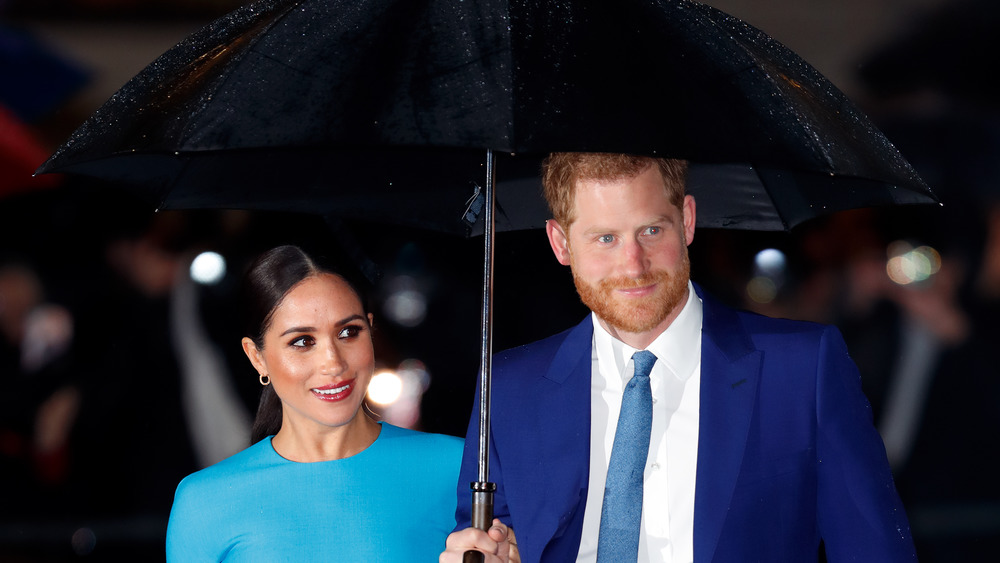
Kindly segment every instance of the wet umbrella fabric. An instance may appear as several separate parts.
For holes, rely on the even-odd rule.
[[[689,188],[699,201],[699,226],[783,230],[817,214],[870,205],[931,202],[933,197],[907,162],[851,102],[808,64],[765,34],[716,9],[689,1],[630,0],[606,4],[531,0],[463,2],[272,0],[252,3],[207,26],[159,58],[121,89],[56,152],[40,171],[73,172],[142,186],[156,205],[164,208],[223,207],[319,212],[469,234],[463,211],[484,175],[484,148],[498,154],[498,229],[539,227],[547,213],[538,192],[537,165],[540,155],[555,150],[608,151],[689,158],[697,162]]]

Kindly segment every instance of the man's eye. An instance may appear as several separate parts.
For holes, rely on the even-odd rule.
[[[650,235],[654,235],[659,234],[662,230],[662,228],[657,226],[651,226],[646,229],[646,233],[644,234]]]
[[[608,244],[606,243],[610,243],[614,241],[614,236],[612,235],[606,234],[608,235],[602,235],[597,238],[598,242]]]

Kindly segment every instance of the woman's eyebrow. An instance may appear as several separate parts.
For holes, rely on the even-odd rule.
[[[316,330],[315,327],[310,327],[304,326],[302,327],[291,327],[284,331],[278,336],[283,336],[294,333],[307,332],[313,332]]]
[[[283,336],[294,333],[302,333],[315,332],[317,328],[309,326],[297,326],[295,327],[290,327],[283,332],[278,336]],[[364,315],[358,314],[354,314],[336,322],[334,326],[342,326],[354,321],[359,320],[364,321],[365,319]]]
[[[367,320],[364,315],[359,314],[355,314],[341,320],[336,323],[336,326],[341,326],[357,320],[365,321]]]

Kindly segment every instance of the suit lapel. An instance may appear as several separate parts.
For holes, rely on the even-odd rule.
[[[699,431],[694,523],[694,561],[699,562],[711,561],[720,537],[739,473],[747,441],[750,422],[756,401],[761,365],[762,353],[756,350],[734,311],[717,303],[697,288],[704,304]]]
[[[505,449],[511,456],[510,461],[502,460],[509,482],[531,484],[507,491],[516,527],[526,530],[524,538],[519,531],[518,540],[525,543],[525,552],[542,553],[546,545],[558,534],[565,533],[568,520],[574,517],[585,493],[589,475],[589,442],[590,438],[589,395],[591,376],[592,321],[589,316],[582,323],[570,331],[552,355],[540,355],[538,361],[547,364],[537,366],[537,377],[527,379],[525,387],[514,390],[518,397],[508,397],[502,402],[515,410],[514,416],[521,419],[517,426],[526,430],[508,438],[521,442],[520,447]],[[524,447],[524,442],[535,442],[529,447]]]

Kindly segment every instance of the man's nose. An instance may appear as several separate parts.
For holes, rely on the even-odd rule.
[[[626,241],[623,247],[623,274],[632,278],[638,278],[647,271],[648,265],[646,249],[635,239]]]

